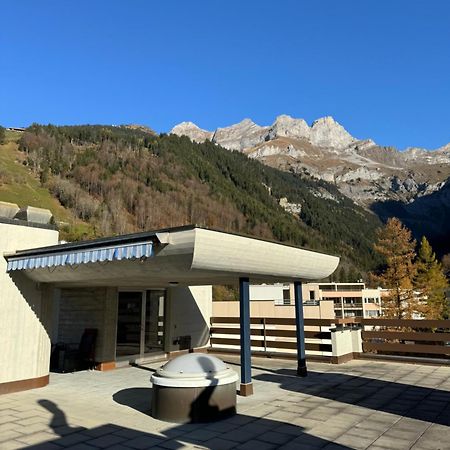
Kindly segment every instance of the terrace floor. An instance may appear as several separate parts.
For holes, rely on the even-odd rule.
[[[149,378],[156,364],[141,368],[129,367],[109,372],[88,371],[71,374],[52,374],[50,384],[44,388],[0,396],[0,446],[2,450],[21,448],[50,450],[63,448],[78,449],[172,449],[189,448],[266,450],[275,448],[292,449],[406,449],[425,450],[450,449],[450,367],[441,367],[361,360],[352,361],[339,366],[322,363],[308,363],[309,375],[305,378],[296,378],[294,370],[295,362],[275,359],[252,358],[255,395],[247,398],[238,397],[238,415],[215,423],[178,425],[155,420],[149,414],[151,391]],[[240,370],[235,357],[223,356],[235,369]]]

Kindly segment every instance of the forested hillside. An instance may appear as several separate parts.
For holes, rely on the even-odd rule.
[[[345,265],[355,273],[372,268],[376,262],[372,247],[375,228],[381,224],[376,217],[359,207],[328,183],[303,179],[297,175],[268,167],[237,152],[231,152],[209,142],[198,144],[191,142],[189,138],[170,135],[157,135],[138,128],[99,126],[75,126],[61,127],[33,125],[21,137],[19,147],[29,168],[45,187],[80,219],[91,224],[95,235],[109,235],[191,223],[268,238],[342,255]],[[284,196],[289,203],[297,204],[302,208],[298,214],[289,213],[278,204]]]

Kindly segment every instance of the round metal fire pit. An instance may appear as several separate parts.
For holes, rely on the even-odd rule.
[[[236,414],[236,383],[238,376],[233,370],[225,365],[223,361],[213,356],[199,353],[190,353],[173,359],[160,368],[150,379],[153,385],[152,406],[151,416],[160,420],[182,423],[191,422],[205,422],[217,420]]]

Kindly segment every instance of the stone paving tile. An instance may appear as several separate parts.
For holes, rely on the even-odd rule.
[[[268,443],[257,440],[250,440],[234,448],[241,450],[272,450],[277,448],[279,447],[275,444]]]
[[[108,434],[85,442],[86,444],[101,448],[109,448],[110,446],[122,443],[127,440],[126,438],[119,436],[111,434]]]
[[[10,450],[23,449],[24,447],[24,443],[16,441],[17,440],[9,440],[11,441],[7,441],[3,442],[0,448],[3,450]]]
[[[145,449],[150,447],[154,445],[158,445],[160,444],[162,440],[149,434],[150,435],[141,436],[127,441],[126,445],[132,448],[137,449]]]
[[[5,415],[0,417],[0,424],[3,424],[9,422],[14,422],[18,420],[19,420],[19,418],[15,416],[11,415]]]
[[[65,436],[73,433],[77,433],[85,430],[85,428],[83,427],[74,427],[66,425],[64,425],[60,426],[52,427],[53,432],[58,435],[61,436]]]
[[[364,435],[358,435],[347,433],[345,433],[335,440],[335,443],[339,444],[347,448],[356,449],[361,449],[361,450],[365,449],[373,443],[375,439]]]
[[[373,442],[374,445],[385,448],[391,450],[403,450],[408,449],[412,446],[413,442],[408,439],[397,438],[389,436],[384,435],[379,438]]]
[[[9,429],[10,430],[5,430],[0,432],[0,450],[2,447],[2,443],[6,441],[12,440],[19,437],[20,437],[24,435],[16,431]]]
[[[15,422],[5,422],[7,423],[0,424],[0,434],[5,431],[18,428],[26,428],[22,426]],[[18,431],[17,429],[16,431]]]
[[[268,431],[258,436],[258,440],[269,443],[274,444],[281,445],[293,440],[293,436],[289,434],[279,432],[275,431]]]
[[[0,417],[4,416],[13,415],[13,413],[16,412],[12,409],[4,407],[0,404]]]
[[[113,435],[114,435],[128,439],[131,439],[142,436],[142,432],[137,430],[129,429],[121,429],[119,430],[114,432]]]
[[[253,422],[259,418],[257,417],[244,416],[240,414],[237,414],[237,415],[226,420],[231,423],[236,423],[239,425],[243,425],[250,422]]]
[[[88,445],[84,443],[79,443],[81,444],[76,444],[73,446],[67,447],[66,450],[91,450],[95,449],[95,447]]]
[[[109,447],[108,446],[108,450],[130,450],[130,447],[127,446],[123,444],[116,444]],[[154,450],[159,449],[157,448],[162,449],[162,447],[152,446],[151,449]]]
[[[429,427],[415,443],[414,449],[418,448],[434,450],[437,449],[450,449],[450,428],[446,426],[438,425],[434,424]]]
[[[220,433],[203,429],[199,429],[186,434],[183,434],[182,439],[184,440],[191,441],[206,441],[214,438],[219,436]]]
[[[92,437],[82,433],[74,433],[67,435],[57,438],[54,442],[64,447],[67,447],[82,443],[92,439]]]
[[[336,443],[333,443],[329,444],[322,448],[325,450],[349,450],[349,447],[345,445],[341,445]]]
[[[158,443],[159,446],[166,449],[176,449],[180,448],[180,444],[178,440],[174,439],[169,439],[171,440],[166,440]]]
[[[28,435],[23,435],[19,438],[16,438],[17,441],[22,442],[25,444],[29,445],[45,443],[46,442],[56,440],[54,439],[58,437],[54,435],[54,434],[46,432],[40,432]]]
[[[209,448],[205,446],[204,442],[196,441],[190,442],[182,440],[173,439],[171,440],[163,441],[157,444],[159,446],[166,449],[170,449],[177,450],[181,448]]]
[[[36,432],[46,431],[51,432],[52,430],[47,423],[40,422],[32,424],[33,425],[25,425],[24,427],[20,421],[16,421],[17,425],[19,425],[14,429],[24,433],[27,434],[38,433]]]
[[[295,437],[300,435],[304,433],[304,428],[291,424],[283,423],[281,423],[276,427],[271,430],[274,431],[281,433],[288,434]]]
[[[287,450],[295,450],[297,449],[302,450],[306,450],[322,448],[329,443],[329,442],[308,434],[305,434],[298,437],[286,444],[280,447],[280,449]]]
[[[33,445],[32,448],[34,450],[61,450],[61,447],[56,444],[55,444],[52,442],[43,442],[45,443],[37,444]],[[93,448],[92,446],[91,449]]]
[[[393,426],[383,434],[384,437],[393,438],[397,438],[407,440],[413,443],[423,434],[424,430],[419,429],[417,430],[409,429],[411,430],[404,430],[399,428],[395,426]]]
[[[319,421],[321,420],[310,419],[302,416],[303,417],[298,417],[293,420],[289,423],[299,426],[303,431],[312,429],[314,427],[323,422]]]
[[[20,423],[20,425],[25,426],[36,424],[40,424],[44,422],[43,418],[40,416],[35,416],[37,415],[26,418],[22,419],[22,418],[19,419]]]
[[[119,427],[112,425],[102,425],[102,426],[91,429],[87,429],[83,430],[83,433],[92,437],[99,437],[108,434],[116,432],[120,430],[120,427]]]
[[[223,421],[213,422],[205,426],[204,429],[221,433],[227,433],[232,431],[238,428],[239,426],[238,424],[232,423],[226,420]]]
[[[260,433],[256,433],[239,429],[232,431],[232,433],[227,433],[227,439],[234,441],[237,443],[243,443],[252,439]]]
[[[217,450],[228,450],[236,447],[236,442],[221,438],[216,438],[203,442],[205,446],[210,449]]]

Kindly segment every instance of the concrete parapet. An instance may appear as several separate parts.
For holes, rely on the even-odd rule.
[[[332,363],[338,364],[346,362],[354,358],[355,355],[362,352],[362,347],[361,328],[356,328],[343,327],[341,328],[331,329],[332,353]]]
[[[50,224],[53,216],[51,211],[47,209],[39,208],[28,206],[22,208],[15,214],[14,218],[31,222],[43,224]]]
[[[19,208],[17,204],[1,201],[0,202],[0,217],[2,217],[10,219],[14,218],[17,213],[19,210]]]

